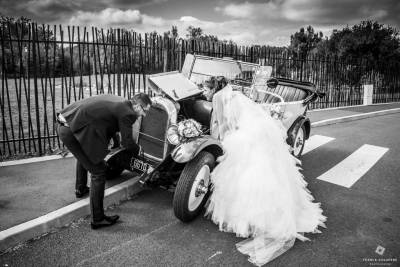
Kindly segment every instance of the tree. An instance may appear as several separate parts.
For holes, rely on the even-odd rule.
[[[368,63],[373,65],[391,62],[400,62],[400,43],[398,30],[392,27],[383,25],[375,21],[362,21],[362,22],[352,27],[348,26],[341,30],[334,30],[328,41],[328,47],[330,55],[336,55],[341,59],[354,60],[352,61],[363,59]]]
[[[177,26],[172,25],[174,26],[172,26],[171,34],[173,38],[178,38],[178,30]]]
[[[199,27],[189,26],[187,29],[187,33],[186,35],[187,39],[191,40],[194,39],[199,39],[203,34],[203,30]]]
[[[170,28],[172,29],[166,32],[164,32],[164,38],[170,38],[177,39],[178,37],[178,30],[177,26],[174,25]]]
[[[315,52],[319,42],[321,42],[323,36],[322,32],[316,33],[313,28],[312,26],[308,26],[306,30],[304,28],[300,28],[299,32],[294,33],[296,34],[291,35],[291,39],[289,49],[294,55],[302,59],[306,59],[310,52]]]
[[[3,40],[0,44],[0,72],[10,73],[19,73],[20,69],[24,72],[26,64],[20,64],[21,60],[26,63],[26,57],[19,57],[19,54],[17,52],[17,45],[9,41],[11,39],[15,39],[19,38],[23,39],[27,38],[29,30],[28,25],[29,27],[30,20],[24,17],[21,17],[17,19],[11,17],[7,17],[0,14],[0,38]],[[27,43],[24,43],[21,51],[25,51]],[[3,66],[2,62],[4,62],[4,71]]]
[[[186,36],[188,40],[196,40],[204,42],[218,42],[222,41],[215,35],[207,34],[203,33],[205,32],[199,27],[190,26],[187,28],[187,32]],[[226,43],[229,41],[223,41],[222,42]]]
[[[310,24],[305,30],[302,26],[299,31],[292,35],[291,34],[291,38],[290,45],[288,49],[291,53],[295,63],[291,67],[293,72],[297,72],[299,69],[300,80],[304,79],[303,78],[303,74],[308,72],[304,72],[308,63],[307,58],[310,53],[316,53],[316,49],[318,45],[321,41],[323,37],[322,32],[316,33],[313,28]],[[309,79],[309,77],[305,77],[305,79]]]
[[[389,69],[396,69],[400,62],[400,43],[398,30],[392,27],[383,25],[375,21],[361,21],[360,23],[351,27],[347,26],[340,30],[334,30],[329,38],[321,42],[317,45],[318,54],[324,56],[328,56],[335,59],[340,64],[344,64],[345,68],[342,68],[340,72],[336,72],[335,78],[352,86],[357,85],[372,77],[390,83],[391,78]]]
[[[21,75],[25,73],[29,64],[33,69],[33,61],[31,57],[28,63],[27,52],[31,43],[27,42],[18,42],[15,40],[28,40],[29,38],[33,38],[32,28],[34,28],[35,36],[35,40],[39,42],[37,48],[37,56],[38,56],[35,68],[39,69],[41,68],[42,73],[38,72],[37,75],[46,75],[45,70],[46,54],[51,55],[53,54],[52,50],[53,46],[46,45],[43,41],[53,41],[55,38],[53,31],[45,27],[45,26],[33,24],[31,20],[25,17],[16,18],[4,16],[0,14],[0,38],[3,40],[0,44],[0,62],[4,62],[5,69],[0,71],[8,74]],[[51,63],[54,58],[48,57]],[[0,64],[0,68],[2,68],[4,64]]]

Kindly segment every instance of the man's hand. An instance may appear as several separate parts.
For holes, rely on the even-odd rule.
[[[138,144],[139,148],[138,155],[141,156],[143,156],[144,150],[143,152],[143,148],[139,145]]]
[[[112,142],[113,144],[111,148],[111,149],[115,149],[120,147],[120,137],[119,133],[116,133],[112,138]]]

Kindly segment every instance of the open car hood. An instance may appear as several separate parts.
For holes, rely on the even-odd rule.
[[[176,71],[174,72],[170,72],[152,75],[148,77],[150,84],[150,88],[156,93],[163,93],[167,95],[172,99],[176,101],[190,97],[196,95],[201,94],[202,92],[195,83],[192,82],[186,77],[181,73]]]

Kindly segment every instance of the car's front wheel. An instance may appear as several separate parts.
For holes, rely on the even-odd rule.
[[[209,195],[209,190],[211,181],[210,178],[210,174],[215,165],[215,157],[210,153],[206,151],[201,151],[194,159],[187,163],[182,172],[178,181],[173,200],[174,215],[183,222],[188,222],[196,218],[201,211]]]
[[[306,132],[304,124],[302,124],[299,128],[296,134],[292,147],[292,152],[295,157],[300,158],[302,154],[305,144]]]

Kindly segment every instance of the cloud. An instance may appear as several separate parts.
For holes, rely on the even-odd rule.
[[[219,22],[204,20],[191,16],[183,16],[177,19],[172,19],[168,20],[160,17],[156,17],[143,14],[138,10],[123,10],[115,8],[107,8],[97,12],[90,12],[78,11],[64,24],[86,26],[94,26],[101,28],[118,27],[133,30],[141,33],[157,31],[160,34],[171,29],[172,24],[178,27],[179,34],[182,38],[186,36],[186,29],[190,26],[198,27],[202,28],[204,33],[215,35],[222,40],[232,40],[237,43],[246,45],[255,44],[285,45],[288,41],[289,35],[284,32],[281,36],[274,31],[266,28],[262,25],[244,24],[242,20],[236,19]]]
[[[69,24],[76,25],[85,25],[118,26],[139,25],[143,23],[143,16],[139,10],[126,10],[124,11],[119,9],[113,8],[107,8],[99,12],[91,12],[79,11],[70,18]]]
[[[277,20],[281,22],[311,22],[316,24],[331,23],[356,20],[357,21],[365,19],[383,19],[389,15],[390,10],[396,7],[395,0],[387,0],[375,1],[369,0],[354,0],[350,1],[346,0],[327,1],[323,0],[283,0],[279,1],[270,1],[262,3],[254,3],[250,2],[238,3],[231,3],[224,6],[217,6],[215,10],[226,16],[233,18],[240,18],[248,20],[269,21]]]
[[[344,0],[329,1],[317,0],[287,0],[282,6],[282,14],[286,19],[294,21],[312,22],[313,23],[324,24],[336,23],[340,21],[350,22],[368,19],[382,19],[388,14],[388,11],[395,2],[387,0],[376,1],[354,0],[350,1]]]
[[[216,7],[215,10],[224,14],[225,15],[235,18],[249,18],[255,13],[255,9],[257,4],[249,4],[247,1],[246,3],[236,4],[230,4],[224,7]]]
[[[215,7],[215,11],[219,12],[224,15],[233,18],[240,19],[253,20],[257,20],[261,18],[266,18],[270,19],[272,18],[276,18],[277,13],[275,12],[279,11],[282,1],[270,1],[265,3],[253,3],[247,2],[236,4],[238,3],[231,3],[225,6],[219,6]]]
[[[129,9],[127,10],[123,10],[115,8],[107,8],[97,12],[90,12],[78,11],[69,19],[65,21],[65,25],[93,26],[104,29],[115,28],[121,28],[135,31],[141,33],[152,32],[156,30],[159,34],[161,34],[171,28],[172,21],[168,21],[159,17],[150,16],[142,13],[138,10]]]
[[[206,35],[207,34],[216,35],[219,39],[224,40],[232,40],[237,43],[243,45],[258,44],[262,44],[271,43],[266,41],[265,37],[271,32],[265,28],[264,30],[262,25],[244,24],[242,20],[230,20],[219,22],[210,21],[204,20],[190,16],[185,16],[177,20],[170,21],[171,24],[178,26],[179,35],[185,38],[186,30],[189,26],[200,27]]]
[[[186,22],[192,23],[190,22],[197,22],[195,23],[199,22],[199,19],[196,18],[191,16],[184,16],[182,17],[178,20],[185,23]]]
[[[24,3],[19,3],[19,8],[23,10],[27,13],[30,18],[44,17],[48,20],[51,21],[59,19],[61,17],[66,17],[72,14],[79,8],[80,8],[79,4],[75,3],[75,1],[51,0],[31,0]]]
[[[400,13],[400,2],[396,0],[338,0],[334,1],[318,0],[223,0],[216,1],[204,0],[199,6],[192,1],[181,1],[155,0],[23,0],[13,0],[13,5],[10,5],[8,0],[0,0],[0,5],[3,15],[18,16],[25,16],[40,23],[88,26],[95,26],[99,28],[123,28],[143,33],[156,31],[160,34],[171,29],[171,25],[176,25],[180,36],[185,38],[187,26],[201,27],[205,33],[215,35],[221,39],[232,40],[240,44],[266,44],[279,46],[288,45],[290,41],[290,36],[302,27],[312,25],[316,31],[322,31],[326,37],[330,35],[333,29],[339,29],[347,25],[357,24],[362,20],[374,20],[400,28],[400,22],[398,18]]]
[[[156,17],[143,14],[143,25],[150,28],[153,27],[153,31],[159,29],[166,29],[171,27],[171,25],[169,21],[164,19],[160,17]],[[160,33],[162,33],[161,31]]]
[[[318,0],[271,0],[262,2],[244,2],[240,3],[234,2],[229,3],[223,6],[219,4],[214,10],[229,19],[234,20],[242,20],[247,25],[252,25],[252,27],[246,27],[252,32],[257,34],[258,38],[267,42],[274,40],[279,44],[288,44],[290,39],[290,35],[297,31],[302,27],[309,25],[313,26],[315,30],[320,31],[329,36],[334,28],[339,29],[347,25],[353,25],[358,23],[363,20],[375,20],[396,27],[400,27],[400,20],[397,19],[400,12],[400,4],[395,0],[382,0],[378,1],[372,0],[338,0],[334,1]],[[264,29],[268,29],[267,33]]]
[[[140,9],[140,8],[145,6],[149,6],[166,2],[169,0],[133,0],[135,1],[129,0],[96,0],[96,4],[101,3],[102,8],[111,7],[125,9]]]
[[[142,18],[139,10],[143,7],[162,3],[168,0],[86,0],[13,0],[13,5],[10,5],[11,0],[0,0],[0,8],[2,14],[10,16],[25,16],[39,23],[47,23],[52,24],[75,22],[81,25],[89,23],[93,26],[96,18],[101,20],[102,25],[108,25],[112,26],[119,25],[126,25],[132,22],[138,23],[142,19],[146,20],[146,15]],[[109,24],[105,21],[104,16],[111,15],[111,20]],[[155,17],[154,21],[150,18],[148,19],[158,25],[160,18]],[[121,14],[121,18],[117,17]]]

